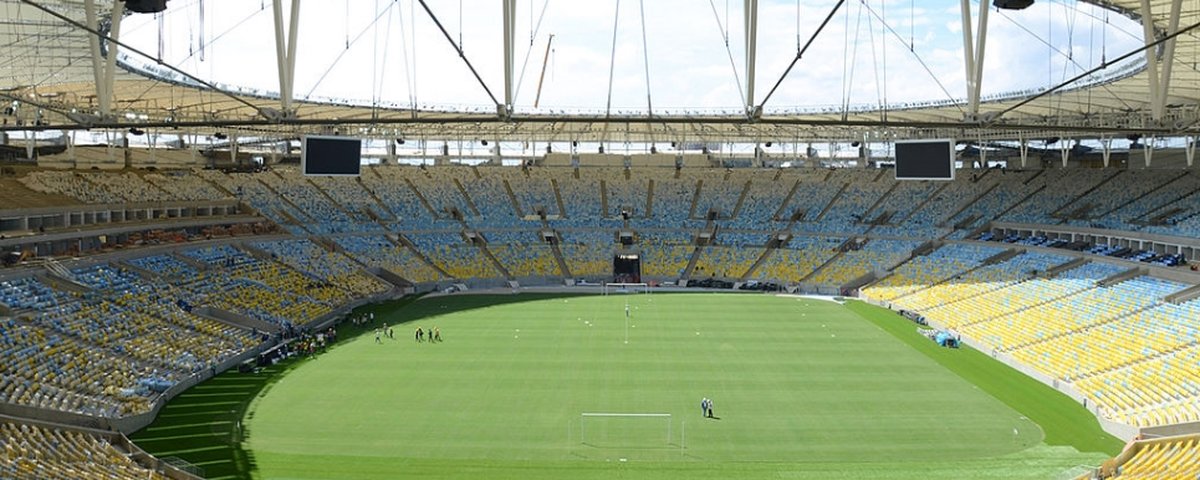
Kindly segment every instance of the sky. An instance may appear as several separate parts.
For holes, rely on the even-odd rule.
[[[721,0],[517,0],[515,64],[519,80],[514,103],[519,110],[532,111],[549,35],[554,35],[539,102],[540,111],[645,112],[650,104],[657,113],[742,109],[747,80],[742,2]],[[768,110],[880,106],[965,98],[960,2],[943,0],[847,0],[765,105]],[[493,110],[495,105],[416,0],[325,0],[302,2],[294,90],[296,95],[346,99],[365,104]],[[1141,25],[1121,15],[1076,2],[1040,0],[1024,11],[991,10],[985,54],[983,95],[1049,87],[1139,46]],[[163,15],[130,15],[122,26],[122,40],[206,80],[274,92],[278,89],[271,0],[172,0]],[[835,0],[760,0],[754,104],[760,102],[833,7]],[[426,0],[430,8],[500,102],[504,97],[501,2],[493,0]]]

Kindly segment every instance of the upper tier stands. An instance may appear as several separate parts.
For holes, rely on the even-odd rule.
[[[445,280],[444,276],[416,256],[408,249],[394,243],[383,236],[340,236],[332,238],[347,254],[365,265],[378,266],[389,270],[405,279],[415,283],[432,282]]]

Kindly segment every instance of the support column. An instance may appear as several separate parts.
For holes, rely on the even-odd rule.
[[[284,25],[282,0],[273,0],[274,25],[277,68],[280,86],[279,90],[282,114],[286,116],[291,112],[293,100],[294,76],[298,30],[298,21],[300,5],[300,0],[292,0],[289,24]],[[285,26],[288,30],[286,42],[284,36]]]
[[[1194,163],[1196,144],[1198,137],[1196,136],[1191,136],[1186,138],[1186,142],[1185,150],[1187,166],[1189,167],[1193,167]]]
[[[1071,148],[1070,143],[1070,139],[1064,139],[1060,142],[1060,146],[1061,162],[1062,168],[1067,168],[1068,164],[1069,156]]]
[[[1028,158],[1028,141],[1023,137],[1020,139],[1019,150],[1021,167],[1026,169]]]
[[[1154,151],[1153,145],[1154,141],[1154,137],[1146,137],[1142,140],[1144,140],[1143,147],[1144,161],[1145,167],[1149,168],[1151,166],[1152,158]]]
[[[977,117],[982,81],[982,75],[989,7],[986,0],[981,0],[977,44],[975,41],[971,26],[971,13],[970,0],[960,0],[961,17],[963,37],[964,65],[966,72],[966,80],[968,107],[967,113],[972,121]]]
[[[753,111],[755,103],[754,95],[755,73],[756,55],[757,51],[756,47],[757,31],[758,0],[744,0],[745,46],[746,44],[746,69],[747,75],[746,94],[745,103],[749,114],[753,115],[757,112]]]
[[[1146,64],[1147,77],[1149,85],[1149,97],[1148,102],[1151,106],[1151,115],[1153,120],[1158,121],[1161,117],[1156,107],[1158,105],[1160,80],[1159,82],[1158,59],[1156,54],[1157,48],[1147,48],[1145,51],[1147,66]],[[1150,4],[1150,0],[1141,0],[1141,10],[1144,39],[1145,44],[1148,45],[1156,41],[1152,11]]]
[[[89,33],[89,45],[98,105],[101,117],[107,118],[112,115],[113,93],[113,82],[117,49],[115,42],[107,42],[107,52],[101,52],[101,39],[99,35]],[[120,0],[113,0],[111,13],[112,25],[108,36],[114,40],[119,38],[121,18],[124,12],[124,2]],[[96,9],[95,0],[85,0],[84,4],[87,27],[95,31],[99,31],[99,20]]]
[[[1101,138],[1103,164],[1106,169],[1110,166],[1111,152],[1111,148],[1112,138],[1105,136]]]
[[[238,152],[237,135],[236,131],[232,131],[228,134],[230,157],[232,164],[237,165],[239,164],[237,157]]]
[[[503,37],[504,85],[504,109],[500,112],[504,117],[510,112],[513,104],[513,94],[515,86],[514,71],[514,57],[516,30],[515,26],[516,0],[503,0]]]

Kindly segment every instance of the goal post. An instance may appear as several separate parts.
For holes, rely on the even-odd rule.
[[[580,414],[579,443],[605,447],[629,447],[633,446],[664,447],[672,443],[673,416],[669,413],[625,413],[585,412]]]
[[[609,295],[610,292],[615,293],[640,293],[651,294],[651,289],[647,283],[634,283],[611,282],[603,284],[603,295]]]

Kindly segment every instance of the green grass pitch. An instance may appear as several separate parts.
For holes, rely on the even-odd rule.
[[[242,443],[231,454],[244,455],[255,479],[506,478],[847,478],[1057,478],[1077,465],[1095,465],[1120,450],[1120,442],[1100,431],[1094,418],[1068,398],[975,351],[942,349],[915,333],[915,326],[890,312],[864,304],[746,294],[653,294],[563,297],[525,294],[517,296],[463,296],[431,298],[398,306],[374,306],[378,319],[394,326],[396,339],[377,344],[370,333],[339,343],[323,355],[297,364],[247,404]],[[170,452],[187,459],[189,447],[171,441],[171,417],[133,438],[153,453]],[[580,418],[583,412],[670,413],[670,438],[663,418]],[[415,343],[414,327],[440,327],[443,343]],[[702,419],[698,403],[705,395],[715,400],[717,419]],[[236,372],[214,381],[238,382]],[[626,328],[625,303],[632,313]]]

